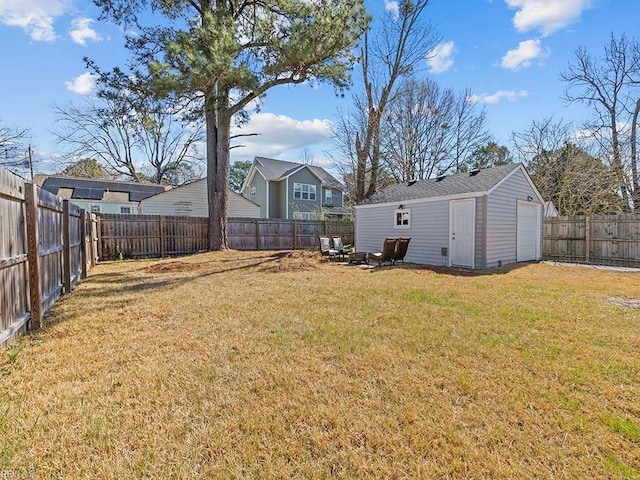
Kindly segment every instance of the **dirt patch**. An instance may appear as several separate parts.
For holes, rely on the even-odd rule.
[[[198,269],[200,265],[179,261],[172,261],[174,262],[161,263],[150,266],[142,270],[148,273],[158,274],[169,273],[175,273],[193,271]]]
[[[640,299],[634,298],[620,297],[612,296],[608,296],[601,299],[606,303],[617,306],[619,306],[630,309],[640,310]]]
[[[282,256],[266,269],[267,271],[278,272],[305,271],[313,270],[317,269],[320,263],[320,258],[318,252],[304,251],[292,251]]]

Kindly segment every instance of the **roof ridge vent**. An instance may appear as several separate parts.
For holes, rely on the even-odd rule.
[[[414,185],[417,181],[417,179],[412,179],[408,181],[408,186],[410,186]]]
[[[436,176],[436,182],[440,182],[441,181],[445,178],[446,178],[446,175],[444,174],[438,174],[440,175]]]
[[[476,169],[472,169],[469,173],[469,176],[474,176],[478,174],[481,170],[480,168],[474,168]]]

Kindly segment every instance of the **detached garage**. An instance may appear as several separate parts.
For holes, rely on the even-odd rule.
[[[355,244],[358,251],[380,251],[386,237],[408,237],[412,239],[406,257],[407,261],[416,263],[482,269],[518,262],[540,260],[543,228],[543,200],[522,163],[502,166],[394,185],[387,187],[355,207]]]

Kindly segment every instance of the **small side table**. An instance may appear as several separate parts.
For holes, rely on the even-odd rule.
[[[353,252],[349,254],[349,264],[360,264],[364,263],[369,264],[368,257],[368,253],[366,252]]]

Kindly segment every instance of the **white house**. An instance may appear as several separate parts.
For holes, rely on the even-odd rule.
[[[148,215],[186,216],[203,217],[209,217],[208,207],[206,178],[148,197],[140,202],[140,213]],[[260,206],[233,191],[229,190],[227,217],[243,217],[260,218]]]
[[[355,244],[358,251],[380,251],[386,237],[410,237],[411,241],[406,257],[407,262],[482,269],[518,262],[540,260],[542,255],[543,215],[543,199],[522,164],[510,164],[497,167],[389,186],[355,207]]]

